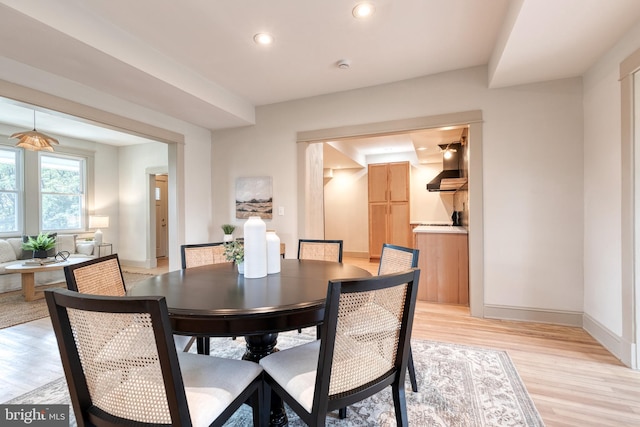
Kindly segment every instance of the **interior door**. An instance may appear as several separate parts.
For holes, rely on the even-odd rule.
[[[167,201],[168,197],[167,186],[167,175],[157,175],[155,181],[156,186],[155,197],[156,221],[156,257],[158,258],[167,256],[168,235],[168,206]]]

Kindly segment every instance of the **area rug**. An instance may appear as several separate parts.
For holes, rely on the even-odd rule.
[[[507,426],[538,427],[544,425],[518,374],[506,352],[439,342],[420,340],[411,340],[418,381],[419,392],[413,393],[407,378],[406,395],[410,426],[423,427],[490,427]],[[351,427],[362,426],[395,426],[395,419],[391,393],[389,389],[348,408],[347,419],[339,420],[336,413],[328,414],[327,425]],[[52,382],[6,403],[15,404],[70,404],[65,378],[60,378]],[[240,358],[244,351],[244,340],[215,339],[211,344],[212,353],[217,356]],[[281,334],[278,339],[278,347],[282,349],[310,341],[315,334],[315,327],[301,333],[293,332]],[[229,426],[252,426],[250,408],[244,406],[224,425]],[[306,425],[287,407],[289,426],[295,427]],[[75,419],[71,413],[71,425],[75,426]]]
[[[0,294],[0,329],[42,318],[49,315],[44,299],[41,299],[29,302],[25,301],[21,290],[17,290]],[[123,272],[124,281],[127,286],[148,278],[153,275],[145,274]],[[38,286],[38,290],[51,287],[66,287],[65,282],[45,286]]]

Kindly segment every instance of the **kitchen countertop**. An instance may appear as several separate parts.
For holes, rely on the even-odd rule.
[[[413,233],[442,233],[463,234],[468,234],[468,230],[461,226],[428,226],[418,226],[413,229]]]

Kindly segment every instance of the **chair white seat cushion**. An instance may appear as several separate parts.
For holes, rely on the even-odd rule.
[[[320,339],[316,341],[273,353],[261,359],[259,363],[268,374],[277,382],[297,401],[310,413],[312,409],[320,345]]]
[[[254,362],[222,358],[179,352],[178,356],[184,384],[186,396],[193,426],[209,426],[226,408],[262,371],[261,366]]]
[[[261,359],[259,363],[268,374],[292,397],[306,410],[311,414],[312,410],[320,346],[320,339],[316,341],[273,353]],[[388,366],[393,357],[393,349],[389,346],[378,347],[375,342],[360,341],[344,336],[341,343],[346,344],[348,340],[350,351],[341,352],[342,356],[335,359],[333,365],[333,370],[337,372],[357,372],[363,369],[374,373],[374,376],[382,375],[388,370]],[[352,383],[350,389],[360,385]],[[340,388],[340,383],[334,387]]]

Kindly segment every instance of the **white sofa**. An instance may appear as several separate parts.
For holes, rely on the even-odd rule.
[[[0,239],[0,293],[21,289],[21,275],[15,272],[7,271],[6,266],[18,263],[23,263],[25,259],[31,259],[32,255],[30,251],[23,251],[22,247],[23,237]],[[70,253],[70,257],[94,257],[94,243],[77,240],[75,235],[57,235],[55,252],[66,251]],[[64,270],[35,273],[35,280],[36,284],[46,284],[64,282]]]

